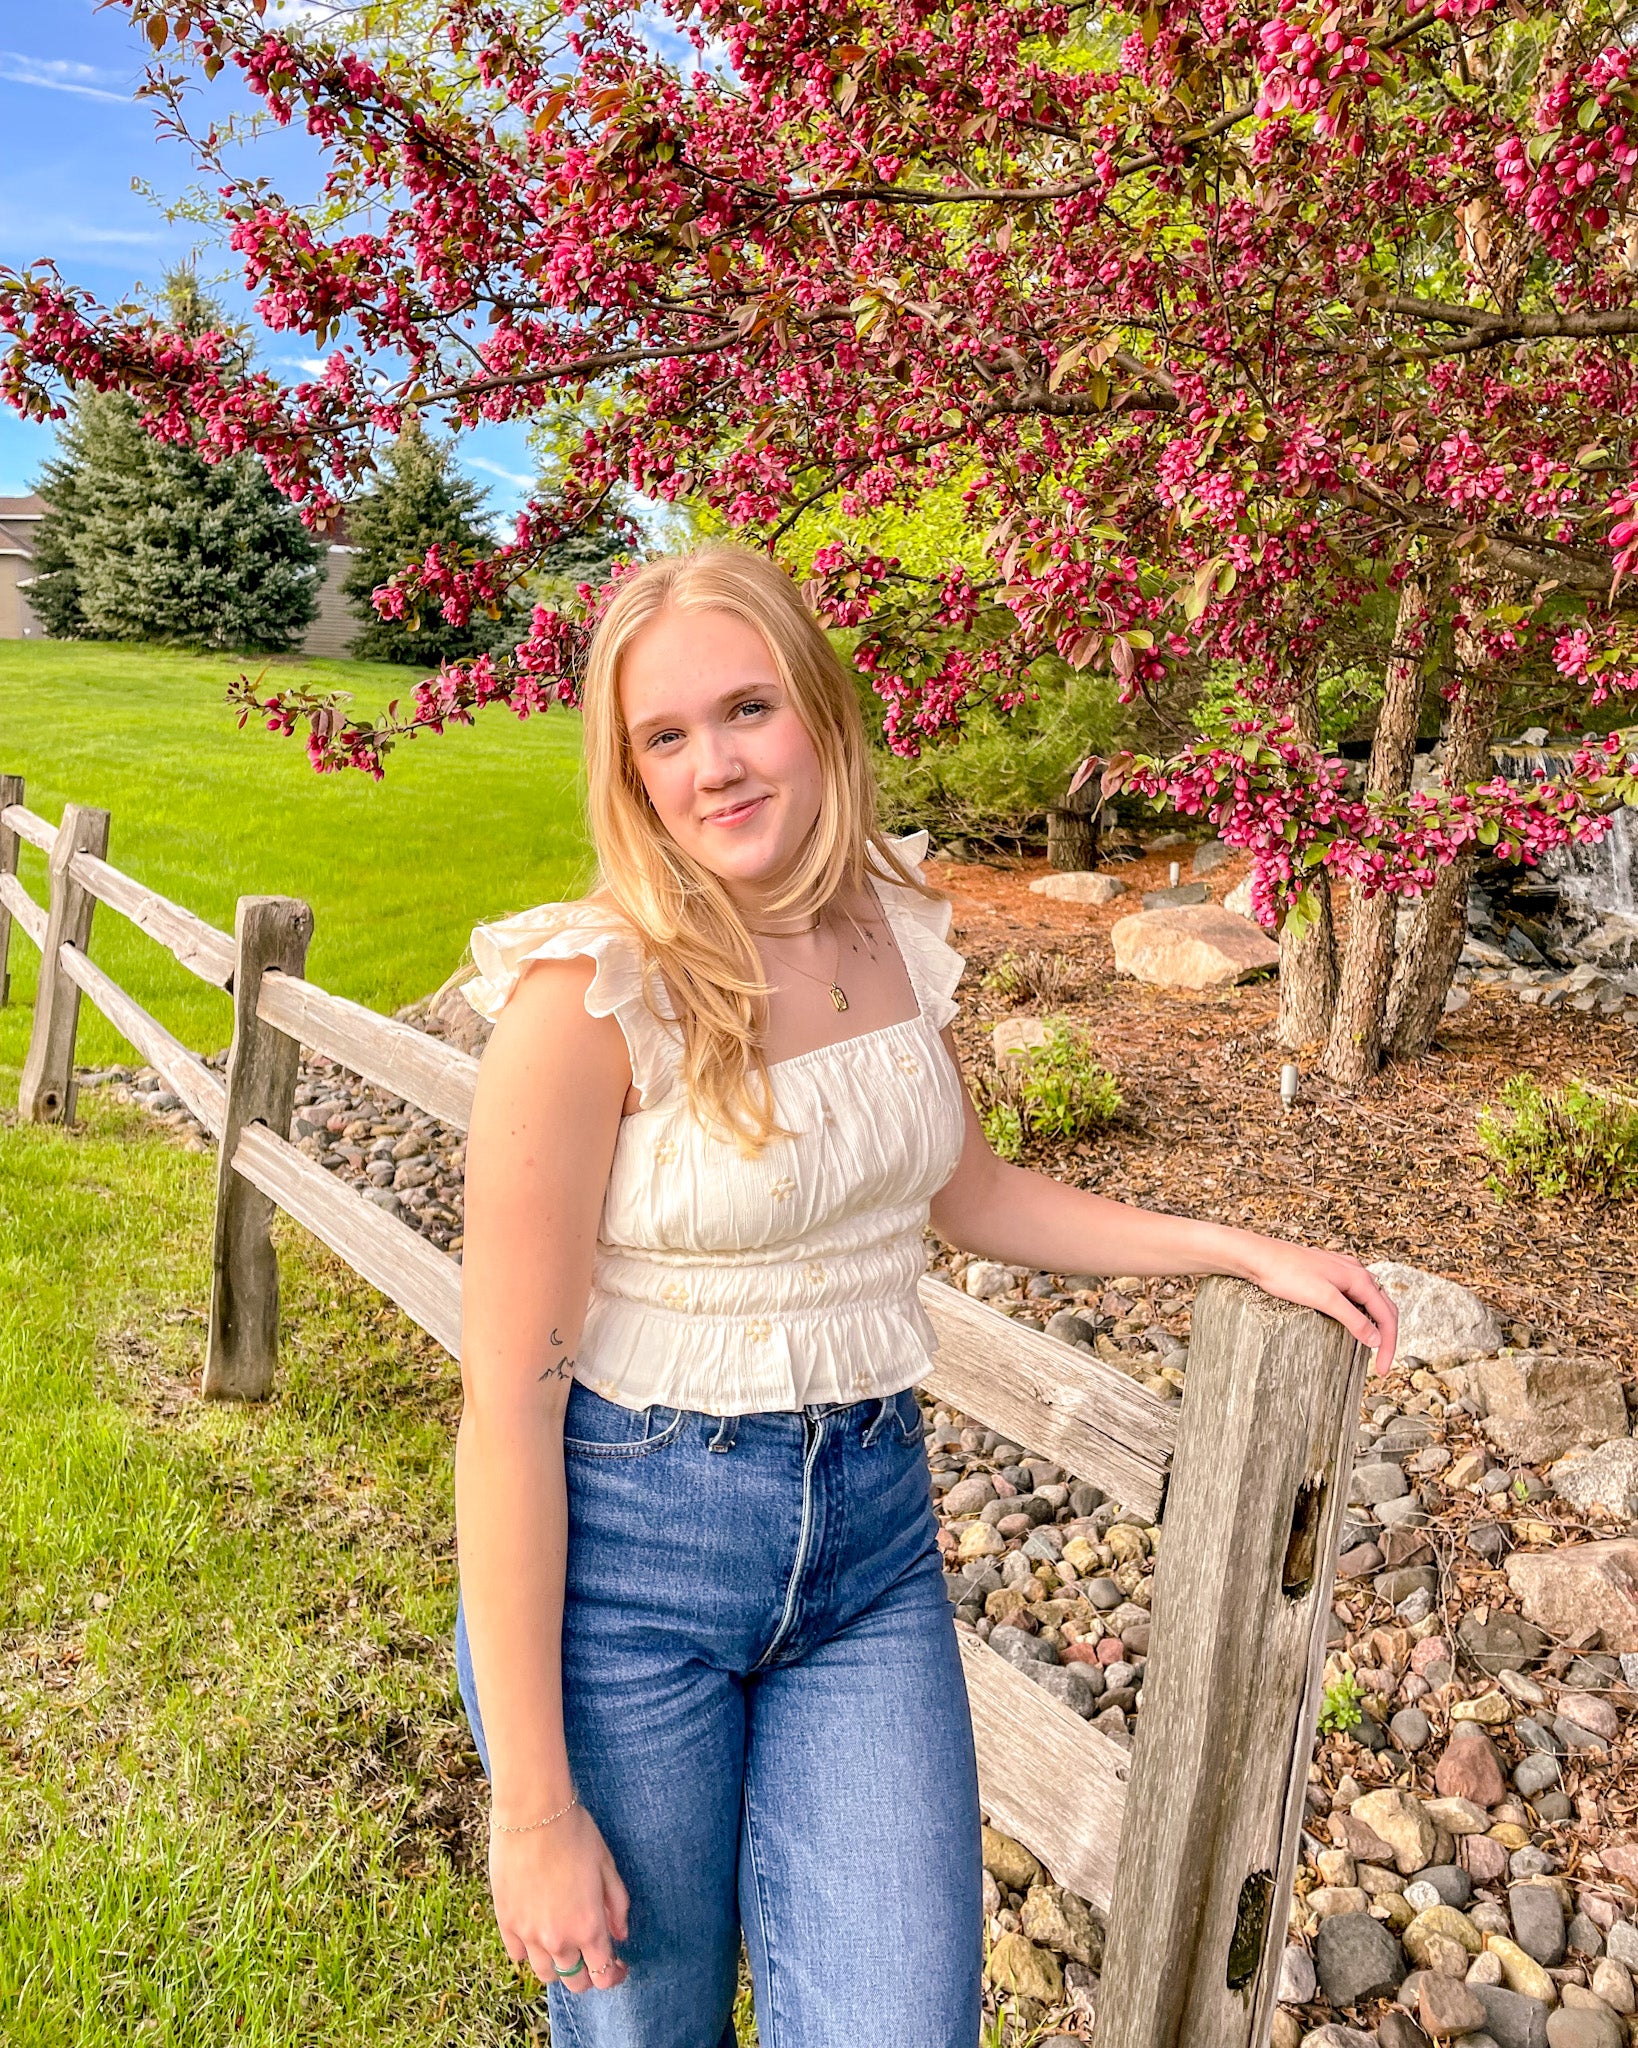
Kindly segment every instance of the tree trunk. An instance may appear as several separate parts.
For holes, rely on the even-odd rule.
[[[1399,957],[1390,993],[1386,1032],[1388,1056],[1395,1060],[1419,1057],[1431,1047],[1443,1015],[1443,1007],[1466,934],[1466,899],[1476,856],[1470,846],[1440,871],[1420,902],[1410,936]],[[1485,778],[1489,765],[1493,723],[1501,682],[1494,669],[1467,667],[1449,717],[1444,778],[1452,790]]]
[[[1316,872],[1310,885],[1318,896],[1319,916],[1300,939],[1283,930],[1280,939],[1280,1006],[1277,1033],[1280,1045],[1294,1050],[1326,1037],[1336,996],[1337,968],[1334,921],[1329,883],[1322,870]],[[1317,676],[1309,676],[1293,706],[1297,736],[1312,744],[1319,744]]]
[[[1096,867],[1099,854],[1102,797],[1099,779],[1094,773],[1074,792],[1066,795],[1048,814],[1048,864],[1055,871],[1086,872]]]
[[[1367,898],[1356,885],[1353,892],[1349,935],[1324,1063],[1326,1075],[1343,1084],[1355,1084],[1375,1074],[1381,1065],[1385,1015],[1393,963],[1397,897],[1385,890]],[[1423,657],[1429,607],[1427,574],[1409,574],[1401,586],[1393,649],[1386,667],[1384,694],[1367,772],[1368,789],[1390,799],[1404,794],[1410,787],[1424,686]]]

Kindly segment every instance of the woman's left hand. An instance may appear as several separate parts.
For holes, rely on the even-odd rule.
[[[1244,1275],[1268,1293],[1316,1309],[1338,1321],[1362,1343],[1376,1352],[1375,1368],[1378,1373],[1388,1372],[1397,1342],[1397,1314],[1393,1304],[1362,1263],[1350,1256],[1258,1236],[1245,1249]]]

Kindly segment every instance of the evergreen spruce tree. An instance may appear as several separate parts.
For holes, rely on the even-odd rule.
[[[120,394],[82,393],[36,488],[49,504],[40,531],[31,600],[49,635],[280,652],[294,646],[317,612],[317,580],[324,553],[252,455],[209,464],[190,448],[156,443],[142,431],[134,402]],[[196,328],[223,324],[188,273],[179,273],[166,286],[172,317]]]
[[[382,619],[371,604],[371,593],[435,543],[456,559],[493,546],[484,519],[485,492],[456,469],[451,445],[432,440],[413,417],[387,452],[370,489],[349,508],[346,538],[358,552],[342,586],[362,624],[350,650],[360,657],[432,668],[444,660],[465,658],[507,642],[522,626],[518,609],[497,620],[476,616],[463,627],[451,626],[434,607],[408,619]]]

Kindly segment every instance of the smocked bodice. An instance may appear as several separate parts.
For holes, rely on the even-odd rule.
[[[576,1375],[604,1397],[634,1408],[656,1403],[728,1415],[895,1393],[924,1374],[936,1340],[917,1298],[929,1204],[958,1163],[965,1129],[960,1079],[939,1034],[957,1011],[952,997],[964,963],[946,942],[950,907],[881,879],[876,888],[918,1004],[915,1017],[771,1065],[777,1120],[790,1132],[749,1157],[696,1122],[679,1080],[677,1033],[662,986],[648,975],[635,944],[597,903],[549,905],[474,931],[478,976],[465,991],[481,1015],[496,1016],[528,960],[589,956],[597,967],[585,1001],[594,1015],[615,1015],[624,1031],[642,1107],[621,1121],[603,1209],[588,1313],[576,1359]],[[912,867],[925,853],[925,834],[894,844]]]

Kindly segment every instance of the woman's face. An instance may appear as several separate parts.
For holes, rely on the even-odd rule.
[[[655,813],[678,845],[740,895],[753,899],[781,880],[794,862],[820,814],[822,775],[820,760],[760,633],[730,613],[711,611],[658,613],[630,642],[620,667],[620,697],[634,761]]]

